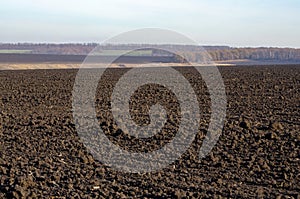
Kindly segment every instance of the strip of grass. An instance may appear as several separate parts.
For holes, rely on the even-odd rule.
[[[32,52],[32,50],[21,50],[7,49],[0,49],[0,53],[5,54],[11,53],[22,54],[26,54]]]
[[[123,50],[104,50],[100,52],[95,54],[95,55],[112,56],[119,56],[124,55],[129,51]],[[129,56],[151,56],[152,54],[152,50],[139,50],[135,51],[132,51],[127,54],[125,55]]]

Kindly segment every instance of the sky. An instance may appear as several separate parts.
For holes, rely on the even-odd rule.
[[[237,47],[256,47],[260,46],[273,47],[291,47],[300,48],[300,0],[42,0],[0,0],[0,42],[4,43],[13,42],[30,42],[39,43],[100,42],[118,34],[128,31],[141,28],[162,28],[176,31],[191,38],[201,45],[227,45]]]

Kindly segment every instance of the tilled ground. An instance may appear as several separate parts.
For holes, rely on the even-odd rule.
[[[228,101],[226,122],[221,137],[216,145],[206,158],[199,160],[198,153],[209,123],[210,99],[204,83],[192,68],[177,68],[188,79],[198,96],[199,108],[203,111],[198,134],[195,140],[187,152],[180,159],[161,171],[142,174],[134,174],[118,172],[94,159],[82,143],[76,132],[72,112],[72,90],[77,70],[39,70],[17,71],[0,71],[0,198],[95,198],[99,197],[120,198],[151,198],[158,197],[167,198],[198,197],[267,198],[300,198],[300,158],[300,66],[254,66],[250,67],[219,67],[224,80]],[[171,140],[176,133],[176,122],[180,121],[180,109],[176,100],[171,92],[156,85],[147,85],[137,92],[131,101],[132,115],[137,123],[146,124],[150,121],[147,113],[151,104],[159,103],[167,108],[168,120],[163,131],[150,139],[138,139],[127,135],[119,129],[113,121],[109,101],[112,90],[119,77],[126,72],[126,69],[113,69],[106,72],[100,83],[95,102],[99,124],[112,142],[129,151],[146,152],[158,149]],[[172,99],[165,102],[157,93],[161,89],[165,95]]]

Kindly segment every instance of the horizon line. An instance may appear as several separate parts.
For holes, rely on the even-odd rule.
[[[103,44],[96,42],[0,42],[0,45],[8,45],[6,44],[13,45],[39,45],[44,44],[57,45],[63,44],[68,45],[66,44],[77,45],[87,45],[91,44],[96,45],[104,45],[102,46],[111,45],[116,45],[114,46],[121,45],[171,45],[186,46],[190,46],[209,47],[219,47],[238,48],[268,48],[273,49],[271,48],[286,49],[300,49],[300,47],[282,46],[240,46],[236,45],[220,44],[203,44],[196,45],[186,44],[178,44],[162,43],[158,44],[144,43],[107,43]]]

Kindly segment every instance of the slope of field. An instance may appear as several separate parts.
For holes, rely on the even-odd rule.
[[[219,67],[220,71],[224,79],[228,101],[227,117],[222,134],[217,144],[207,157],[201,160],[198,159],[198,152],[206,132],[209,120],[210,102],[205,85],[193,68],[177,68],[190,82],[198,96],[199,106],[203,113],[197,138],[186,153],[175,163],[160,171],[146,174],[128,174],[116,171],[106,166],[92,157],[81,142],[76,132],[72,112],[72,89],[77,70],[46,70],[0,71],[0,198],[97,198],[152,198],[159,197],[163,198],[200,197],[211,198],[215,197],[234,198],[300,198],[299,156],[300,152],[300,108],[299,104],[300,94],[300,66],[274,66],[240,67]],[[172,139],[172,134],[163,131],[155,140],[140,140],[132,138],[119,131],[117,126],[113,124],[108,100],[115,83],[128,69],[109,69],[99,83],[99,88],[95,101],[99,123],[111,141],[125,149],[142,151],[155,149]],[[151,101],[155,95],[149,95],[146,91],[155,92],[158,88],[151,86],[137,94]],[[176,102],[170,113],[176,115]],[[142,113],[139,119],[143,121],[148,119]],[[168,122],[166,128],[173,128]]]

